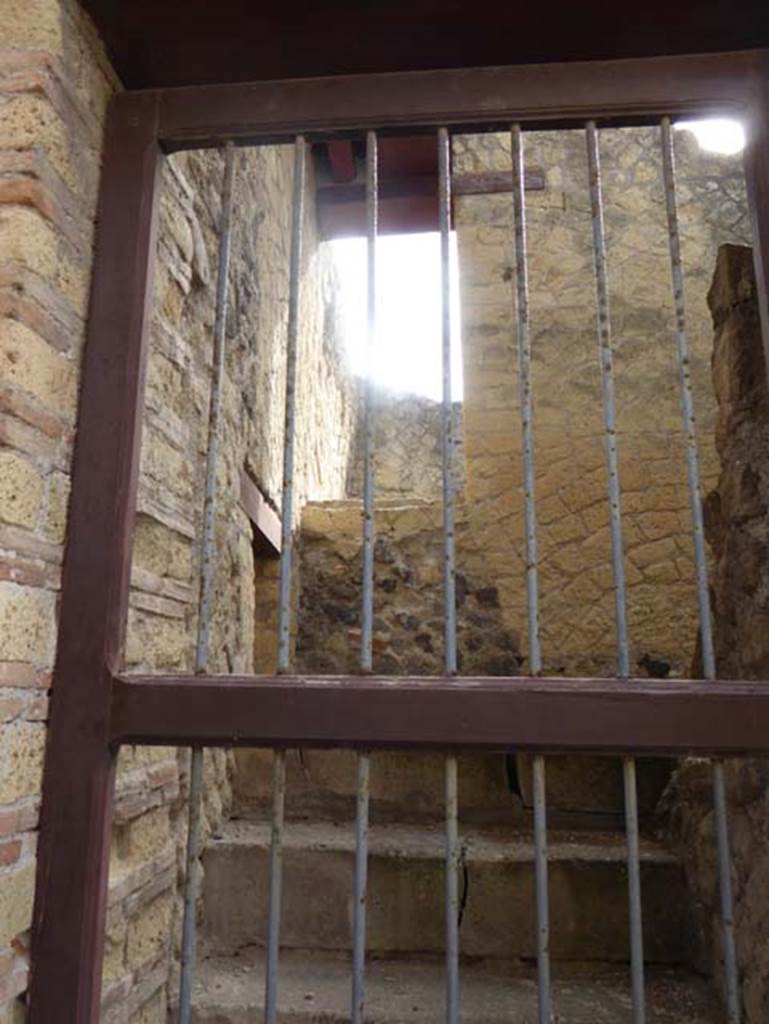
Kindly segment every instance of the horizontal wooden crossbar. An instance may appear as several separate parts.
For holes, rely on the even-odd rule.
[[[755,75],[760,65],[762,51],[667,57],[367,75],[166,89],[132,95],[154,97],[158,137],[169,150],[219,144],[228,139],[245,144],[258,141],[288,141],[299,132],[318,137],[352,131],[359,135],[368,128],[417,130],[440,126],[494,128],[517,120],[531,125],[581,123],[590,118],[628,123],[668,115],[728,112],[739,115],[755,96]]]
[[[423,750],[520,750],[561,752],[740,755],[769,753],[769,682],[726,682],[498,677],[266,677],[138,675],[114,678],[110,733],[112,743],[380,748]]]

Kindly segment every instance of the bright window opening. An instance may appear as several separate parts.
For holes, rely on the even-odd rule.
[[[745,133],[743,124],[735,119],[725,118],[710,118],[706,119],[680,121],[676,123],[676,129],[687,130],[694,134],[702,150],[718,154],[733,155],[743,151],[745,144]]]
[[[380,236],[377,241],[377,337],[371,368],[372,379],[379,387],[393,392],[418,394],[437,401],[442,398],[440,237],[437,233]],[[353,372],[364,378],[368,372],[366,307],[367,241],[363,238],[345,238],[331,242],[338,271],[342,322],[345,343]],[[462,398],[462,368],[460,338],[459,282],[456,236],[452,234],[450,247],[452,378],[454,401]]]

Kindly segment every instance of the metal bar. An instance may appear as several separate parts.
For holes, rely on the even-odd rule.
[[[445,855],[446,864],[445,877],[446,949],[446,1024],[457,1024],[459,1017],[459,874],[461,854],[459,838],[458,815],[458,762],[456,757],[447,757],[445,761],[445,796],[446,818]]]
[[[370,773],[370,759],[367,753],[360,753],[357,760],[356,836],[353,918],[353,970],[351,1020],[354,1024],[361,1024],[364,1018],[365,996],[366,918],[368,851]]]
[[[692,517],[703,670],[705,678],[714,682],[717,677],[710,603],[698,456],[684,297],[684,276],[677,208],[674,153],[671,120],[665,116],[661,122],[661,134],[664,181],[680,381],[682,419],[687,458],[687,473]],[[718,855],[722,937],[728,1021],[732,1024],[740,1024],[740,996],[734,930],[734,916],[726,798],[722,763],[715,763],[713,769],[714,823]]]
[[[524,497],[529,668],[532,676],[540,675],[542,664],[539,622],[539,596],[533,419],[527,249],[525,207],[525,174],[522,133],[519,125],[513,125],[511,131],[516,295],[516,324],[522,440],[524,467]],[[538,754],[533,760],[533,776],[536,905],[537,923],[538,1007],[539,1024],[550,1024],[552,1012],[551,1001],[549,938],[549,902],[546,813],[546,772],[544,758]]]
[[[378,206],[378,161],[376,132],[368,131],[366,142],[367,298],[367,337],[368,363],[364,394],[363,521],[362,554],[362,622],[360,660],[361,671],[365,673],[372,670],[374,557],[374,457],[375,435],[373,367],[376,332],[376,249]],[[357,756],[356,849],[354,885],[353,928],[353,966],[351,1024],[362,1024],[365,1000],[366,919],[370,757],[363,751]]]
[[[293,677],[194,676],[190,675],[113,676],[109,743],[190,744],[233,746],[433,750],[519,750],[541,752],[671,754],[763,755],[769,752],[769,686],[766,682],[632,679],[585,679],[506,677]]]
[[[451,372],[450,234],[451,228],[451,169],[450,136],[446,127],[438,130],[439,191],[439,218],[441,265],[442,406],[441,420],[444,565],[444,672],[450,676],[457,673],[455,527],[455,506],[453,472],[454,449],[452,377]],[[458,765],[455,757],[447,757],[445,763],[446,836],[446,1024],[457,1024],[459,1013],[459,921],[458,880],[460,853],[458,831]]]
[[[290,140],[296,133],[358,131],[374,128],[436,128],[442,125],[496,127],[522,121],[532,124],[559,123],[583,126],[587,118],[656,122],[662,113],[740,116],[751,99],[763,50],[726,53],[408,72],[216,85],[158,90],[159,136],[169,149],[215,145],[229,136],[242,142]]]
[[[278,622],[278,673],[287,672],[290,664],[292,611],[291,602],[293,564],[293,512],[297,366],[306,165],[306,146],[304,136],[298,135],[294,145],[294,170],[292,204],[292,231],[290,256],[286,367],[282,497],[281,504],[281,547]],[[265,994],[265,1024],[275,1024],[277,1017],[277,995],[282,877],[282,853],[285,793],[285,749],[274,749],[273,800],[270,860],[268,926]]]
[[[292,205],[292,219],[286,360],[283,471],[281,513],[281,548],[278,621],[278,672],[288,671],[290,659],[292,610],[291,597],[293,562],[293,521],[297,356],[299,325],[299,306],[300,296],[306,166],[306,145],[304,137],[300,135],[295,139],[294,154],[294,171]]]
[[[267,951],[265,995],[265,1024],[277,1024],[277,1000],[279,945],[282,885],[282,862],[285,798],[285,784],[286,774],[284,749],[275,749],[273,768],[273,793],[269,882]]]
[[[145,364],[148,347],[161,156],[156,140],[157,97],[123,93],[113,98],[107,119],[99,205],[99,218],[73,466],[73,482],[64,555],[58,636],[46,748],[32,941],[34,968],[30,976],[29,1017],[38,1024],[95,1024],[100,1018],[100,999],[116,752],[109,744],[110,678],[121,662],[127,615],[137,482],[140,459]]]
[[[372,671],[372,647],[374,548],[374,456],[375,434],[373,364],[376,333],[376,245],[378,205],[377,135],[371,130],[367,133],[366,178],[367,277],[367,369],[364,392],[363,508],[362,569],[362,622],[360,663],[362,671]]]
[[[608,483],[618,677],[626,679],[630,676],[630,659],[626,607],[626,587],[622,533],[621,506],[612,342],[599,142],[595,121],[588,121],[586,129],[596,294],[597,328]],[[634,759],[627,757],[622,759],[627,852],[632,998],[632,1017],[634,1024],[642,1024],[645,1020],[644,962],[636,772]]]
[[[202,674],[208,670],[211,616],[216,562],[215,529],[217,506],[217,476],[223,379],[225,370],[226,322],[231,242],[231,223],[234,170],[234,148],[232,142],[226,145],[221,204],[221,221],[219,229],[219,256],[215,306],[214,345],[210,395],[204,505],[202,522],[199,588],[199,603],[195,657],[195,673]],[[203,749],[197,745],[191,750],[188,834],[187,841],[182,935],[179,1016],[180,1024],[189,1023],[196,950],[196,911],[200,890],[200,866],[202,817]]]

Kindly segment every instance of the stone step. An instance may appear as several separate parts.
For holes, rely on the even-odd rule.
[[[624,962],[628,956],[625,845],[621,834],[550,833],[551,954],[555,960]],[[372,826],[369,845],[368,950],[378,954],[442,953],[444,946],[444,836],[440,826]],[[533,843],[529,834],[506,830],[464,829],[460,832],[464,851],[461,885],[466,899],[460,933],[461,953],[469,957],[532,958],[535,954]],[[281,939],[287,949],[345,950],[350,947],[354,845],[353,826],[327,823],[290,823],[286,825],[283,855],[283,900]],[[270,828],[266,822],[232,821],[210,842],[205,854],[204,926],[211,951],[224,954],[265,941]],[[685,900],[680,899],[684,884],[681,868],[670,852],[649,840],[642,841],[642,875],[647,959],[657,963],[695,962],[693,932]]]
[[[280,959],[279,988],[279,1021],[283,1024],[344,1024],[350,1020],[350,968],[348,958],[333,954],[283,952]],[[410,960],[372,960],[367,966],[366,1022],[372,1024],[444,1024],[444,970],[440,961]],[[192,1024],[250,1024],[263,1018],[264,966],[261,955],[252,953],[241,957],[204,959],[199,963],[193,998]],[[537,1024],[536,978],[532,968],[477,963],[462,966],[460,973],[460,1020],[469,1024]],[[556,971],[553,980],[554,1024],[624,1024],[631,1019],[631,1000],[626,970],[590,966]],[[682,971],[656,968],[647,972],[647,1024],[715,1024],[722,1019],[706,981]]]
[[[445,812],[444,757],[436,755],[401,752],[375,752],[370,755],[370,813],[372,821],[409,823],[441,821]],[[354,821],[356,801],[356,755],[353,751],[291,750],[286,755],[287,785],[286,814],[289,819]],[[508,824],[522,817],[522,804],[508,788],[503,754],[465,756],[459,759],[460,815],[468,823]],[[272,796],[272,752],[244,748],[238,751],[237,808],[243,815],[264,814],[270,810]]]
[[[547,758],[548,819],[554,827],[570,828],[610,828],[623,824],[624,804],[621,759],[554,755]],[[375,752],[370,759],[371,821],[409,823],[442,821],[444,811],[444,759],[441,755],[400,752]],[[289,819],[352,821],[355,815],[356,755],[353,751],[293,750],[287,752],[287,789],[286,812]],[[460,819],[469,824],[525,827],[530,818],[529,809],[532,804],[530,758],[514,757],[519,796],[511,792],[509,773],[503,753],[467,755],[459,758]],[[272,752],[245,748],[237,750],[236,810],[240,816],[264,815],[270,808],[272,796]],[[670,774],[669,761],[657,758],[637,760],[639,815],[649,820]]]

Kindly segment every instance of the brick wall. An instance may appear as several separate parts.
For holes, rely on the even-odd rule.
[[[56,616],[77,394],[78,367],[83,340],[103,121],[107,103],[118,84],[88,21],[70,0],[1,0],[0,5],[0,1022],[21,1022],[28,967],[27,958],[34,881],[36,834],[49,686],[55,645]]]

